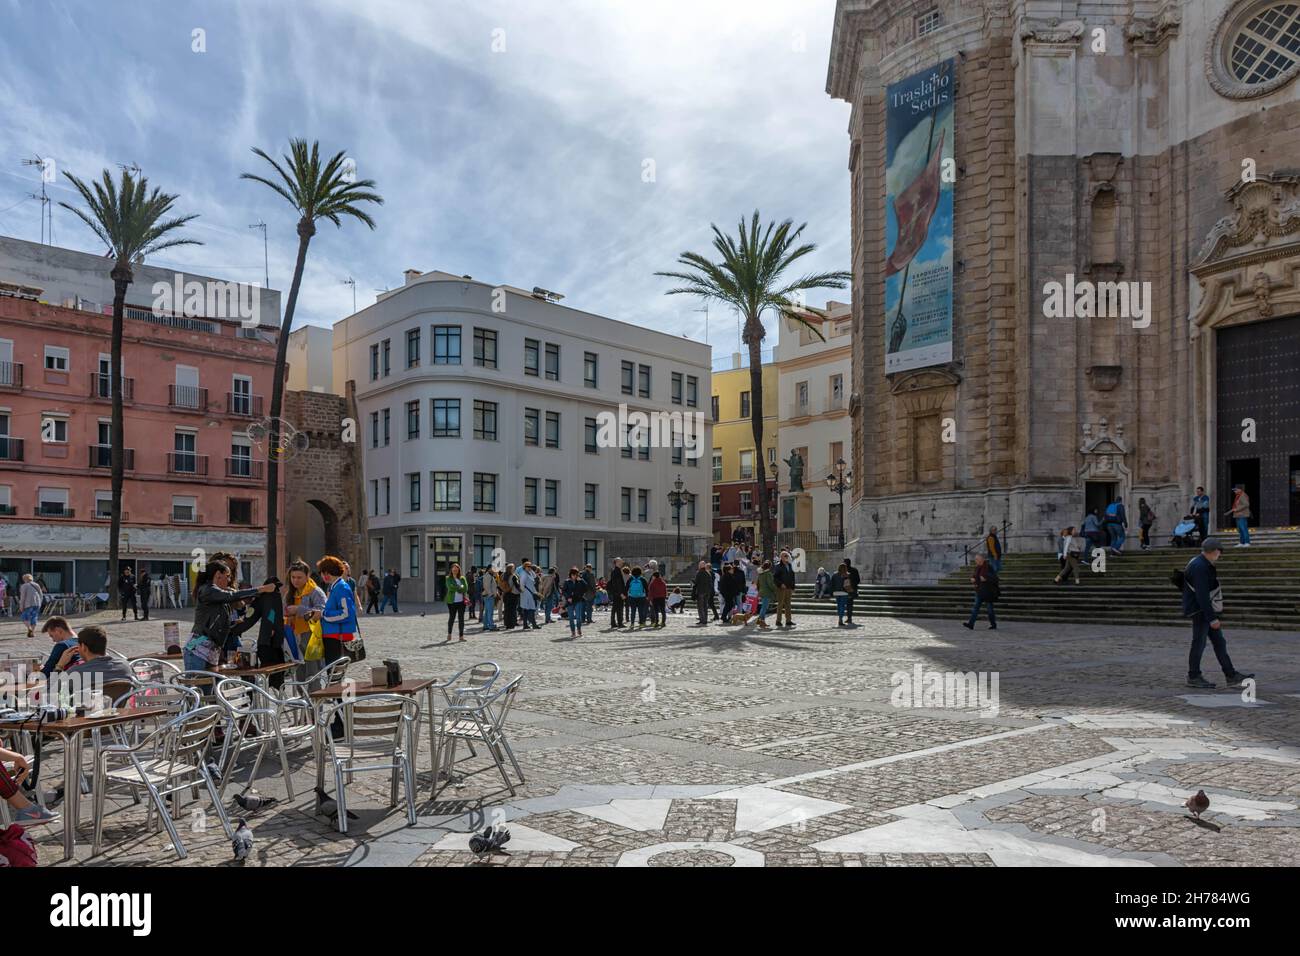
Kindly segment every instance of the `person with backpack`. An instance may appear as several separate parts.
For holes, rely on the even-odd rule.
[[[1127,519],[1126,511],[1121,496],[1117,498],[1107,506],[1105,513],[1105,529],[1110,539],[1109,546],[1111,552],[1117,556],[1122,554],[1122,548],[1126,539]]]
[[[1224,673],[1228,686],[1238,686],[1255,675],[1237,671],[1228,654],[1226,640],[1222,632],[1221,619],[1224,603],[1215,565],[1222,554],[1222,547],[1217,538],[1209,537],[1203,541],[1200,554],[1192,559],[1181,572],[1175,570],[1172,581],[1181,591],[1183,616],[1192,618],[1192,641],[1189,654],[1187,686],[1202,689],[1213,689],[1215,684],[1204,679],[1201,670],[1201,661],[1207,639],[1212,645],[1218,662]]]
[[[997,629],[995,606],[999,596],[998,576],[989,563],[985,555],[979,553],[976,557],[976,565],[971,581],[975,589],[975,598],[969,621],[962,623],[965,628],[973,630],[982,606],[987,605],[988,609],[989,629]]]
[[[640,565],[632,568],[627,585],[627,593],[629,606],[627,631],[646,624],[647,584],[643,576],[643,572]]]
[[[1146,551],[1150,550],[1150,532],[1156,521],[1156,516],[1154,511],[1147,503],[1145,498],[1139,498],[1139,517],[1141,532],[1141,550]]]

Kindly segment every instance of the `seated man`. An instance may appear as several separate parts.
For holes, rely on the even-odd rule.
[[[78,634],[71,629],[65,618],[57,616],[48,619],[42,627],[42,632],[47,634],[54,645],[40,672],[41,676],[48,677],[57,670],[63,670],[67,665],[62,662],[66,656],[70,662],[77,660]]]
[[[102,675],[103,682],[116,681],[128,681],[132,679],[132,675],[126,664],[116,658],[107,655],[107,635],[102,627],[92,625],[84,628],[79,632],[76,653],[81,657],[81,662],[75,665],[66,667],[68,673],[83,677],[93,674]]]

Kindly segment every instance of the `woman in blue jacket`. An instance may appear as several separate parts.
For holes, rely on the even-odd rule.
[[[321,618],[324,649],[323,661],[325,665],[345,656],[343,645],[355,639],[359,631],[355,596],[344,578],[344,564],[339,558],[327,555],[318,561],[316,566],[327,588],[327,599]]]

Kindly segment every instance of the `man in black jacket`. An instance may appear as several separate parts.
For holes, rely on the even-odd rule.
[[[708,561],[700,561],[697,572],[693,582],[693,594],[697,603],[699,620],[699,626],[706,626],[709,621],[709,613],[712,606],[714,590],[713,574]]]
[[[783,550],[780,554],[779,562],[773,567],[773,576],[777,591],[776,627],[781,627],[783,613],[786,623],[785,627],[793,627],[793,623],[791,611],[791,601],[796,583],[795,573],[791,561],[791,557],[789,551]]]
[[[615,557],[612,569],[606,580],[606,591],[610,599],[611,607],[611,628],[621,628],[623,624],[623,614],[625,591],[625,586],[622,574],[623,560]]]
[[[1189,657],[1187,686],[1209,690],[1216,685],[1202,677],[1201,661],[1207,638],[1211,644],[1229,686],[1236,686],[1255,675],[1236,671],[1228,654],[1226,642],[1222,632],[1220,615],[1223,609],[1222,591],[1218,581],[1215,565],[1223,551],[1217,538],[1209,537],[1202,542],[1201,554],[1191,560],[1185,568],[1182,595],[1182,615],[1192,617],[1192,641]]]
[[[861,580],[860,573],[852,564],[851,560],[846,557],[843,563],[847,566],[850,580],[853,586],[852,593],[853,597],[848,603],[847,608],[846,623],[853,623],[853,610],[854,602],[859,592]]]

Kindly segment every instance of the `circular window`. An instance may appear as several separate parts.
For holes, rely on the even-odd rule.
[[[1290,82],[1300,71],[1300,1],[1256,0],[1227,8],[1212,35],[1207,55],[1207,74],[1216,91],[1233,99],[1265,95]]]

